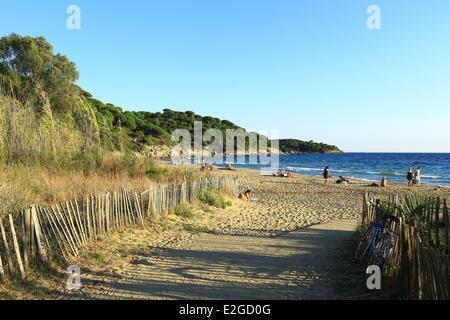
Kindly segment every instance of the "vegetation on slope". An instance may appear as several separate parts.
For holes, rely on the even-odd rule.
[[[284,153],[338,153],[342,152],[337,146],[314,142],[315,141],[307,141],[309,142],[293,139],[285,139],[279,141],[280,151]]]
[[[77,197],[80,193],[91,194],[113,190],[122,187],[133,189],[143,189],[155,180],[182,180],[191,172],[178,172],[158,166],[152,159],[136,154],[140,129],[157,141],[167,139],[167,133],[158,127],[152,127],[152,123],[142,123],[118,108],[97,101],[75,84],[78,74],[74,64],[64,56],[54,53],[50,44],[43,38],[22,37],[14,34],[0,39],[0,216],[15,212],[33,203],[45,205]],[[133,121],[138,124],[131,127]]]
[[[95,159],[102,151],[145,151],[147,146],[160,145],[171,145],[171,133],[176,129],[187,129],[193,134],[194,121],[201,121],[204,131],[212,128],[221,130],[224,134],[227,129],[244,129],[227,120],[222,120],[208,116],[203,117],[190,111],[178,112],[166,109],[161,112],[128,112],[112,104],[106,104],[96,99],[88,92],[74,84],[79,75],[75,65],[64,55],[54,54],[52,46],[43,37],[31,38],[13,34],[0,39],[0,102],[3,107],[1,116],[5,126],[2,131],[3,139],[0,139],[0,159],[7,162],[41,162],[54,167],[56,162],[65,167],[78,163],[85,164],[87,155]],[[334,147],[312,142],[296,142],[292,140],[282,140],[281,145],[285,152],[326,152]]]

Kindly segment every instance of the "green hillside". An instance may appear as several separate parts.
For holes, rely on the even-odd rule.
[[[171,132],[176,129],[187,129],[193,131],[194,121],[202,121],[204,131],[211,128],[223,130],[241,128],[232,122],[208,116],[200,116],[191,111],[179,112],[166,109],[161,112],[130,112],[112,104],[99,101],[76,84],[79,75],[75,65],[66,56],[54,53],[51,45],[42,37],[23,37],[16,34],[0,38],[0,122],[0,160],[7,162],[42,162],[48,165],[59,161],[63,165],[75,162],[82,163],[86,154],[91,154],[95,160],[99,152],[110,151],[143,151],[146,146],[171,145]],[[318,143],[283,139],[280,143],[282,152],[323,152],[338,151],[337,147]]]
[[[342,152],[337,146],[314,142],[315,141],[305,141],[293,139],[284,139],[279,141],[280,150],[284,153],[340,153]]]
[[[109,128],[121,128],[126,134],[133,149],[138,150],[147,145],[159,145],[157,144],[169,145],[173,143],[171,140],[171,133],[177,129],[187,129],[193,134],[195,121],[202,122],[203,131],[213,128],[221,130],[224,134],[227,129],[243,129],[228,120],[223,120],[209,116],[200,116],[191,111],[182,112],[165,109],[161,112],[146,112],[142,111],[136,112],[124,111],[119,107],[109,104],[105,104],[95,99],[88,93],[84,92],[84,96],[90,105],[94,107],[106,121]]]

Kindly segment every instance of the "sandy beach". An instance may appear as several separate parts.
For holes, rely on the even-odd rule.
[[[349,184],[335,184],[336,178],[330,179],[329,183],[325,186],[323,179],[316,176],[296,175],[292,178],[285,178],[260,175],[259,171],[242,169],[235,171],[216,170],[216,174],[234,174],[238,179],[241,193],[250,188],[254,194],[251,201],[238,203],[224,215],[214,215],[206,217],[197,223],[218,232],[244,234],[269,234],[274,235],[333,220],[359,220],[361,211],[364,192],[368,191],[377,195],[422,193],[423,194],[444,197],[450,196],[450,189],[431,186],[414,187],[398,184],[393,184],[386,188],[371,187],[372,182],[356,179],[352,179]]]
[[[231,174],[237,177],[241,191],[253,189],[253,199],[245,203],[230,195],[233,205],[225,209],[219,209],[197,202],[187,206],[193,215],[189,217],[182,217],[169,213],[160,217],[158,224],[138,229],[122,230],[111,236],[103,239],[73,262],[81,266],[84,271],[83,292],[62,296],[66,298],[109,299],[197,299],[270,298],[274,299],[329,298],[369,298],[361,280],[359,272],[350,261],[353,248],[354,233],[360,220],[363,193],[367,190],[377,194],[418,192],[444,197],[449,197],[449,190],[433,187],[409,188],[403,185],[393,185],[386,189],[369,187],[370,182],[357,180],[345,185],[332,183],[325,185],[319,177],[296,175],[293,179],[267,176],[261,176],[258,171],[247,170],[229,171],[216,170],[214,174]],[[194,231],[185,229],[185,225],[194,226]],[[268,289],[274,294],[266,295]]]

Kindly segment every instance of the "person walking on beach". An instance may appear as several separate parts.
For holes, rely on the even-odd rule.
[[[331,174],[328,166],[326,167],[325,168],[323,172],[324,183],[325,185],[328,184],[328,180],[331,178]]]
[[[413,184],[413,171],[412,167],[410,167],[407,173],[408,186],[412,186]]]
[[[420,166],[418,167],[417,168],[415,172],[414,179],[414,184],[415,184],[420,187],[421,183],[421,167]]]

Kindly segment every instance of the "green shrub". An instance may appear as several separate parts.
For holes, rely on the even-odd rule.
[[[145,172],[148,177],[153,178],[157,178],[161,176],[167,172],[167,170],[158,166],[154,159],[150,158],[147,158],[146,161],[146,170]]]
[[[194,215],[192,211],[188,208],[184,206],[179,206],[175,208],[175,215],[179,217],[188,218],[192,218]]]
[[[181,225],[183,229],[184,230],[188,232],[195,233],[207,233],[212,231],[207,228],[203,227],[201,227],[196,225],[188,224],[184,224],[184,223]]]
[[[399,208],[400,213],[404,216],[407,223],[412,223],[417,220],[421,220],[423,218],[427,208],[430,207],[436,206],[436,199],[432,197],[420,195],[407,195],[400,205]]]
[[[232,205],[231,201],[227,201],[224,197],[213,191],[205,191],[198,194],[197,193],[197,197],[200,201],[205,203],[211,206],[224,209],[228,206]]]
[[[136,177],[137,175],[136,165],[137,163],[137,157],[133,152],[129,151],[128,151],[125,153],[124,164],[129,176],[132,177]]]
[[[398,204],[388,201],[382,200],[380,204],[383,213],[386,214],[396,215],[396,212],[403,217],[408,224],[412,224],[416,221],[419,221],[423,219],[426,212],[427,208],[436,206],[436,199],[432,197],[423,195],[413,194],[415,195],[406,195]]]

